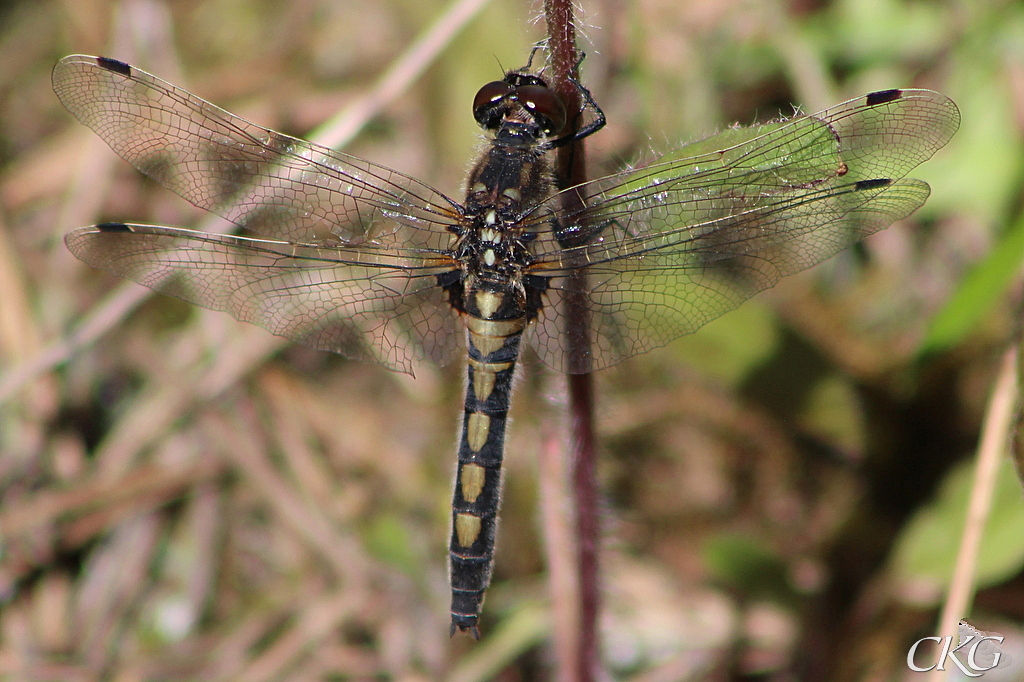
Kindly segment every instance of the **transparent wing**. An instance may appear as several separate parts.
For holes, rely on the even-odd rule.
[[[534,244],[536,259],[529,273],[549,279],[547,303],[532,333],[532,343],[546,364],[561,371],[592,371],[660,346],[707,323],[785,276],[814,265],[919,208],[930,193],[926,183],[902,178],[949,141],[960,123],[956,105],[942,94],[924,90],[892,90],[868,94],[813,115],[749,128],[735,128],[681,149],[644,168],[613,175],[571,189],[589,198],[586,208],[570,214],[557,212],[558,195],[528,218],[530,223],[541,225],[547,211],[556,210],[558,229],[540,233]],[[591,330],[590,356],[570,361],[564,339],[567,308],[584,293]],[[585,267],[586,279],[577,276]]]
[[[173,228],[119,223],[76,229],[65,238],[68,248],[85,263],[212,310],[228,311],[237,319],[259,325],[271,332],[319,350],[335,351],[352,358],[377,362],[409,373],[421,361],[444,365],[460,350],[459,320],[438,280],[457,266],[451,259],[431,253],[397,255],[383,249],[334,247],[215,234]]]
[[[61,102],[84,124],[93,129],[121,157],[154,180],[191,202],[261,236],[305,243],[327,241],[409,248],[446,248],[451,238],[445,228],[459,219],[459,206],[423,183],[382,166],[252,124],[154,76],[118,61],[99,57],[72,55],[59,60],[52,74],[53,87]]]
[[[53,88],[64,105],[134,167],[192,203],[267,239],[225,236],[154,226],[112,224],[76,230],[66,238],[69,249],[86,263],[205,307],[224,311],[300,343],[409,372],[421,361],[445,364],[459,348],[457,319],[437,279],[457,266],[444,252],[452,238],[447,228],[460,219],[459,206],[422,183],[381,166],[255,125],[124,62],[75,54],[59,61],[53,72]]]

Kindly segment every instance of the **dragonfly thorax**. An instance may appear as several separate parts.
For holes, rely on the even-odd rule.
[[[540,126],[534,120],[510,120],[504,122],[495,134],[494,143],[503,147],[521,149],[531,149],[542,144],[545,136]]]
[[[485,225],[480,227],[475,227],[464,233],[457,251],[467,273],[475,273],[480,279],[497,283],[518,281],[522,276],[524,269],[532,263],[533,259],[527,246],[534,236],[530,233],[524,234],[517,230],[507,230],[498,225]]]

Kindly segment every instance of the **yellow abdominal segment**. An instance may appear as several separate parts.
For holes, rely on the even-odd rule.
[[[486,469],[478,464],[467,463],[462,466],[461,477],[462,495],[466,502],[471,503],[476,502],[477,498],[482,491],[485,483]]]
[[[455,528],[456,538],[460,546],[465,547],[471,546],[475,541],[481,529],[481,519],[471,514],[465,513],[456,514],[455,523]]]

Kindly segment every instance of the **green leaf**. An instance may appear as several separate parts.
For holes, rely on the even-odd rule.
[[[1014,279],[1024,260],[1024,217],[1021,217],[987,258],[972,270],[963,280],[958,289],[932,321],[919,350],[919,355],[926,355],[944,350],[957,344],[977,328],[980,321],[1002,298]]]
[[[964,519],[973,481],[973,462],[964,462],[948,474],[933,502],[920,510],[904,528],[897,541],[891,565],[899,597],[919,603],[936,603],[949,586],[964,526]],[[1024,563],[1024,499],[1016,473],[1009,459],[1005,459],[998,474],[990,512],[977,557],[975,582],[979,589],[999,583],[1018,573]]]
[[[705,566],[717,582],[739,594],[752,598],[772,598],[784,600],[791,594],[785,564],[777,554],[757,539],[737,534],[723,534],[710,539],[702,546],[702,556]]]

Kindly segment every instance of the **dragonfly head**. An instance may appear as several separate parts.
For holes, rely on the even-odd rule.
[[[481,88],[474,99],[473,108],[474,118],[483,129],[498,132],[499,144],[505,138],[512,144],[521,139],[524,133],[532,135],[533,143],[541,136],[555,136],[565,127],[567,116],[565,107],[561,100],[540,77],[509,71],[504,80],[491,82]]]

